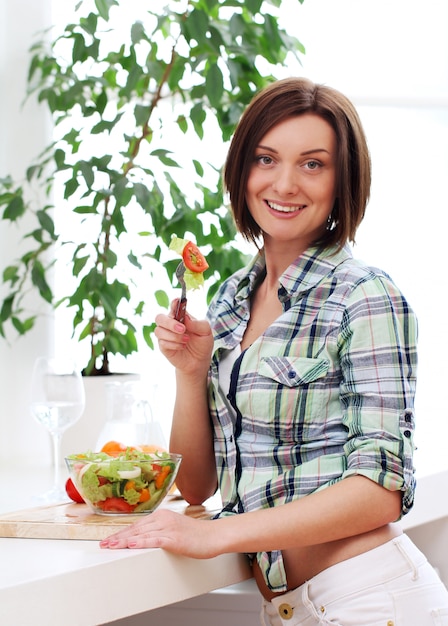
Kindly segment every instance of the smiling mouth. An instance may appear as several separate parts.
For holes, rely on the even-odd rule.
[[[292,205],[288,206],[280,205],[274,202],[268,201],[266,201],[267,205],[272,209],[279,212],[286,213],[292,213],[297,212],[305,208],[307,206],[305,205]]]

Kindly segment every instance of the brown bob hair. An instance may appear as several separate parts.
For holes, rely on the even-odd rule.
[[[328,122],[336,133],[337,147],[337,178],[336,199],[331,216],[331,223],[323,236],[315,244],[327,247],[336,244],[341,247],[348,241],[354,242],[357,229],[363,218],[370,193],[371,175],[371,163],[365,135],[358,114],[350,100],[333,88],[316,84],[305,78],[288,78],[272,83],[256,95],[243,114],[238,124],[231,142],[224,169],[224,184],[228,193],[236,226],[244,238],[257,244],[262,235],[261,229],[251,216],[246,201],[247,182],[253,163],[256,148],[263,136],[274,126],[288,118],[308,113],[316,114]]]

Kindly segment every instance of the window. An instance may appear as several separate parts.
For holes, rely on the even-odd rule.
[[[293,10],[298,33],[307,50],[303,63],[304,74],[317,82],[324,82],[342,91],[354,101],[362,119],[369,142],[373,165],[372,195],[365,219],[360,228],[354,250],[356,256],[387,271],[406,295],[419,318],[419,366],[416,405],[417,426],[416,435],[417,451],[415,459],[418,474],[431,473],[447,467],[447,458],[442,435],[448,416],[444,390],[448,376],[448,366],[445,351],[448,345],[443,329],[446,256],[445,223],[448,210],[445,183],[448,166],[448,44],[444,31],[448,20],[448,1],[430,0],[422,4],[414,0],[377,0],[312,0]]]

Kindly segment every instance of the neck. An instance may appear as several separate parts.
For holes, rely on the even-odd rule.
[[[284,247],[280,244],[273,246],[267,245],[264,249],[266,268],[266,276],[263,282],[267,290],[273,289],[277,290],[279,278],[294,261],[306,250],[293,247],[289,249]]]

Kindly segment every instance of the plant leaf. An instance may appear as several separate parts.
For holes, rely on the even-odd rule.
[[[37,287],[42,298],[49,303],[53,302],[52,301],[52,292],[48,284],[46,279],[44,267],[40,261],[36,260],[33,265],[31,272],[31,276],[33,284]]]
[[[6,207],[3,213],[3,219],[7,219],[12,221],[16,220],[24,214],[26,209],[22,195],[15,195]]]
[[[221,71],[217,63],[213,63],[207,73],[206,80],[206,93],[211,105],[216,108],[218,108],[220,104],[223,94],[224,87],[223,76]]]
[[[160,306],[167,309],[169,308],[170,301],[167,293],[163,290],[156,290],[154,294],[157,302],[159,306]]]
[[[118,4],[118,0],[95,0],[95,5],[99,14],[105,21],[109,21],[109,14],[111,7]]]

